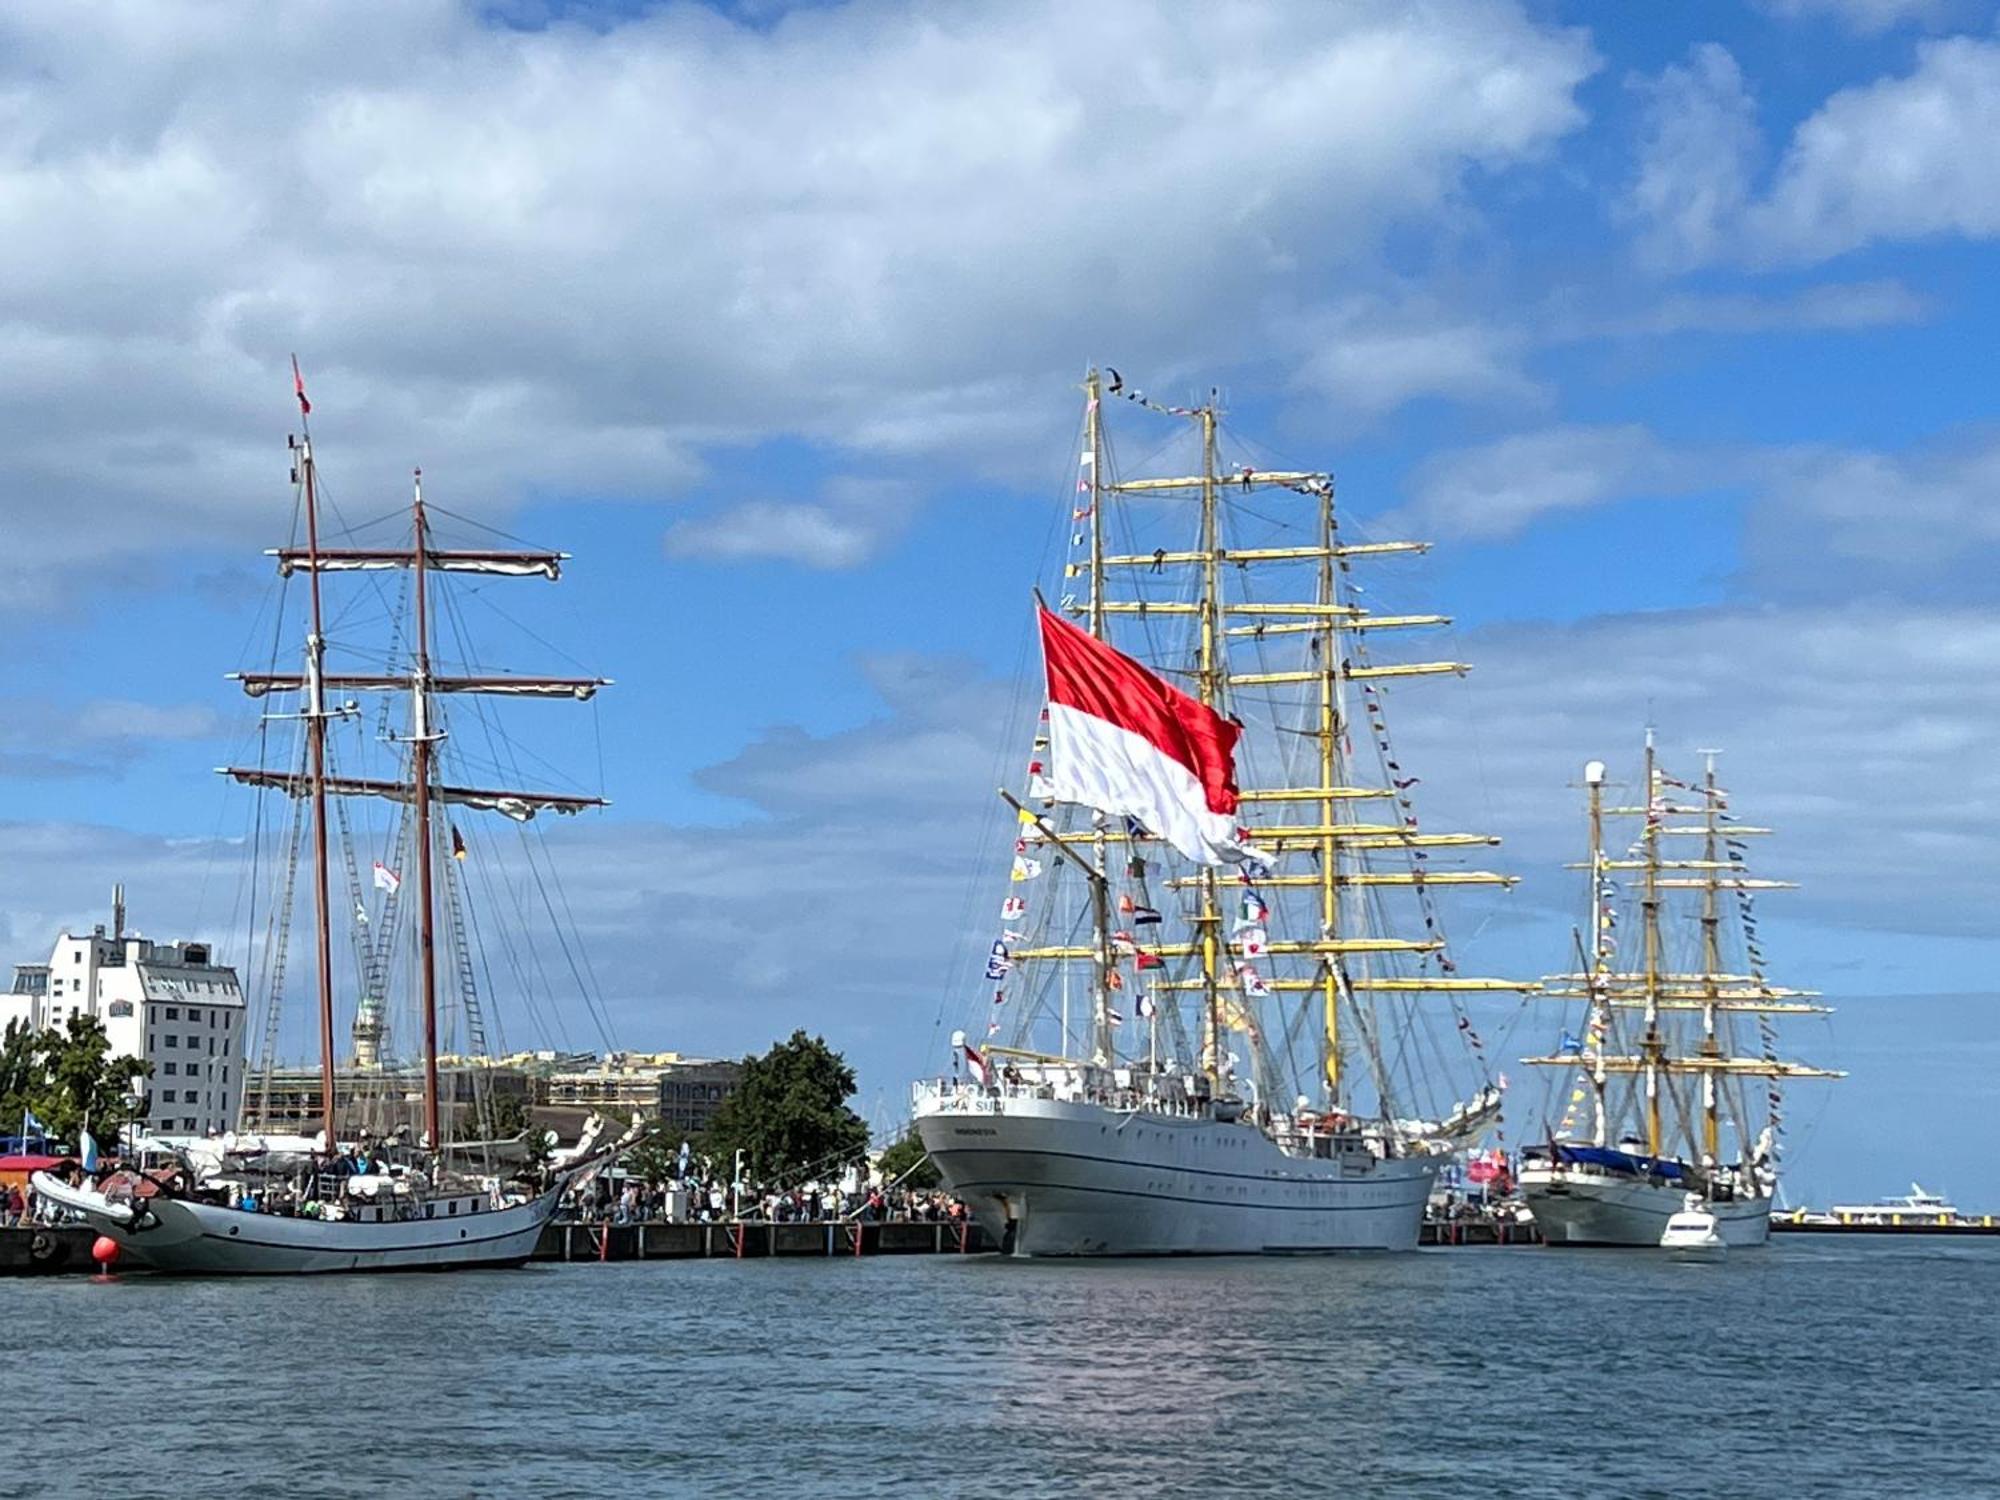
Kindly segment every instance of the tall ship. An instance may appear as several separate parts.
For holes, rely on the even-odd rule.
[[[1670,1219],[1693,1197],[1706,1209],[1727,1246],[1763,1245],[1777,1186],[1784,1080],[1843,1075],[1778,1056],[1778,1020],[1826,1012],[1812,992],[1771,984],[1758,931],[1756,894],[1792,886],[1751,874],[1750,841],[1774,832],[1738,820],[1709,751],[1699,781],[1680,780],[1662,767],[1649,729],[1637,803],[1606,806],[1606,765],[1593,761],[1585,767],[1589,855],[1586,863],[1589,910],[1588,941],[1577,937],[1578,968],[1547,980],[1542,994],[1581,1009],[1562,1031],[1559,1051],[1523,1060],[1570,1077],[1548,1140],[1526,1148],[1518,1181],[1547,1244],[1657,1247]],[[1615,856],[1605,848],[1606,819],[1639,824],[1636,838]]]
[[[485,665],[459,634],[465,669],[439,668],[436,650],[440,614],[462,628],[464,603],[440,588],[441,579],[558,578],[567,553],[507,546],[442,547],[418,472],[401,537],[367,545],[329,545],[304,385],[294,369],[301,427],[291,438],[295,536],[272,554],[282,582],[277,613],[282,636],[291,581],[303,580],[304,654],[296,667],[235,675],[250,698],[279,704],[260,721],[260,763],[223,768],[224,776],[277,798],[281,813],[254,817],[252,847],[278,849],[260,937],[266,1035],[258,1079],[245,1081],[243,1099],[266,1120],[300,875],[310,889],[313,981],[319,1056],[316,1134],[222,1136],[181,1147],[173,1168],[117,1173],[92,1190],[37,1175],[36,1190],[108,1234],[136,1267],[170,1272],[265,1273],[439,1269],[520,1264],[528,1258],[565,1187],[632,1139],[601,1145],[602,1121],[538,1183],[516,1175],[458,1127],[492,1120],[481,1071],[445,1049],[486,1050],[479,978],[492,979],[462,867],[469,848],[459,814],[493,812],[523,827],[542,813],[572,814],[604,805],[602,797],[517,789],[498,779],[451,773],[470,757],[448,756],[451,701],[497,697],[591,698],[607,678],[504,675]],[[361,585],[336,613],[348,662],[331,666],[322,577],[355,574]],[[516,755],[481,710],[469,716],[488,766]],[[496,922],[498,942],[511,948],[528,914],[519,907]],[[354,1052],[344,1073],[335,1066],[343,1016]],[[371,617],[388,623],[386,642],[364,638]],[[342,1007],[338,970],[351,969],[351,1006]],[[380,851],[364,879],[360,847]],[[545,875],[532,849],[524,855],[539,884]]]
[[[953,1075],[915,1085],[914,1125],[950,1187],[1006,1252],[1024,1256],[1290,1253],[1414,1249],[1432,1186],[1450,1157],[1496,1126],[1501,1092],[1473,1011],[1482,998],[1534,986],[1462,974],[1445,936],[1443,903],[1463,886],[1509,887],[1513,878],[1467,862],[1497,839],[1424,826],[1417,811],[1418,776],[1389,736],[1389,701],[1405,681],[1465,672],[1456,661],[1376,661],[1377,640],[1449,624],[1445,616],[1376,608],[1355,571],[1426,550],[1426,543],[1345,539],[1331,477],[1224,451],[1217,401],[1179,407],[1147,398],[1109,369],[1088,375],[1060,589],[1037,607],[1046,700],[1020,782],[1002,791],[1012,849],[999,854],[996,933],[965,973],[980,1017],[953,1038]],[[1106,416],[1116,409],[1149,426],[1147,450],[1190,449],[1178,473],[1124,475]]]

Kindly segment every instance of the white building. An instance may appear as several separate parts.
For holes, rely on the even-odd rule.
[[[214,962],[207,943],[183,941],[163,944],[123,933],[122,891],[116,901],[113,933],[100,926],[81,938],[64,931],[46,964],[17,965],[11,994],[0,995],[0,1031],[17,1018],[37,1029],[64,1027],[73,1014],[92,1014],[103,1022],[113,1055],[139,1056],[153,1066],[144,1084],[149,1106],[142,1118],[152,1134],[203,1135],[235,1128],[243,1089],[246,1007],[235,969]]]

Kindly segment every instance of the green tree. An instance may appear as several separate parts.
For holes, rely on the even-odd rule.
[[[834,1176],[866,1154],[869,1136],[867,1126],[846,1103],[857,1087],[853,1068],[821,1038],[798,1031],[760,1057],[744,1058],[742,1080],[718,1108],[703,1142],[721,1172],[728,1173],[739,1149],[745,1153],[746,1171],[753,1179],[775,1182]]]
[[[9,1023],[0,1041],[0,1135],[20,1129],[24,1110],[34,1108],[34,1096],[46,1078],[42,1035],[30,1029],[25,1021],[17,1020]]]
[[[922,1191],[937,1187],[941,1181],[941,1174],[913,1125],[902,1137],[883,1151],[876,1165],[885,1183],[899,1182],[913,1190]]]
[[[85,1125],[100,1142],[115,1141],[118,1128],[131,1113],[131,1083],[150,1072],[150,1065],[135,1057],[111,1055],[105,1028],[97,1018],[80,1013],[71,1016],[63,1030],[42,1032],[41,1077],[29,1090],[28,1105],[53,1135],[75,1140],[80,1149]]]

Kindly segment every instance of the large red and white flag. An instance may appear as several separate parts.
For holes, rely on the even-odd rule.
[[[1043,776],[1047,795],[1113,815],[1134,818],[1189,859],[1207,865],[1224,865],[1259,856],[1242,841],[1236,819],[1237,799],[1232,755],[1241,730],[1193,697],[1174,688],[1135,661],[1043,607],[1039,615],[1048,688],[1048,754]]]

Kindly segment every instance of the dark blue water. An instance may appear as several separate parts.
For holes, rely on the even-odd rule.
[[[1793,1238],[1718,1266],[1674,1265],[1650,1253],[1473,1249],[1371,1259],[1037,1264],[943,1257],[553,1266],[467,1275],[238,1282],[28,1280],[0,1283],[13,1412],[0,1494],[27,1496],[275,1495],[568,1496],[694,1495],[977,1496],[1273,1495],[1554,1496],[2000,1495],[2000,1242]]]

